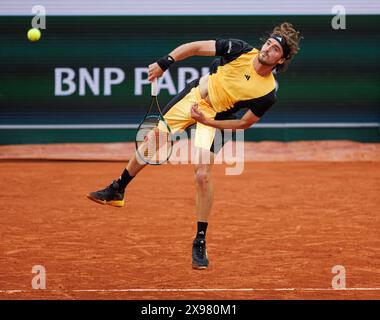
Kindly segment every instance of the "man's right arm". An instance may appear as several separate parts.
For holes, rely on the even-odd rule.
[[[176,61],[180,61],[192,56],[215,56],[216,51],[215,44],[215,40],[208,40],[204,41],[199,41],[187,43],[180,46],[173,50],[170,54],[174,59]]]
[[[169,55],[171,57],[177,62],[183,60],[192,56],[215,56],[216,52],[216,40],[207,40],[205,41],[200,41],[192,42],[181,45],[173,50]],[[160,67],[157,62],[149,65],[149,75],[148,77],[149,81],[153,81],[156,77],[161,77],[165,70]]]

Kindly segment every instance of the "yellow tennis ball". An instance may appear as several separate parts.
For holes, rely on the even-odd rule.
[[[29,30],[27,34],[28,39],[33,42],[39,40],[41,36],[41,33],[39,29],[33,28]]]

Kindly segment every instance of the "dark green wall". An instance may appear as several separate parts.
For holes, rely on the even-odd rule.
[[[330,16],[223,16],[139,17],[133,16],[111,17],[48,17],[47,28],[39,42],[31,43],[26,38],[26,33],[30,26],[30,17],[0,17],[0,71],[0,125],[21,124],[123,124],[138,123],[144,112],[149,95],[148,87],[142,96],[134,96],[134,68],[146,66],[175,47],[185,42],[222,37],[240,38],[259,47],[259,38],[276,24],[286,20],[292,22],[304,35],[300,53],[295,59],[286,74],[279,76],[278,102],[259,123],[349,122],[380,123],[380,70],[378,60],[380,56],[380,30],[379,15],[366,16],[347,16],[347,30],[332,30]],[[68,67],[77,70],[81,67],[94,68],[118,67],[125,71],[126,79],[122,84],[112,88],[112,96],[95,96],[89,93],[85,96],[79,96],[78,92],[70,96],[54,96],[54,71],[55,67]],[[198,69],[209,65],[213,58],[197,57],[178,63],[172,70],[173,81],[177,80],[177,67],[194,67]],[[21,141],[10,137],[15,136],[0,129],[0,143],[17,143]],[[165,89],[160,92],[160,101],[163,106],[171,98]],[[27,130],[23,142],[28,141]],[[68,139],[73,135],[67,134]]]

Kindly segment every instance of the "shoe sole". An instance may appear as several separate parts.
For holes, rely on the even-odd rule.
[[[194,265],[193,263],[192,267],[193,269],[198,270],[204,270],[208,268],[208,266],[204,266]]]
[[[86,196],[88,199],[100,204],[104,205],[108,205],[116,207],[123,207],[125,202],[123,201],[125,200],[115,200],[111,201],[101,200],[93,197],[88,194]]]

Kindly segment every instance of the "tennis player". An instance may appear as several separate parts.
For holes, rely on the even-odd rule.
[[[300,33],[287,21],[274,28],[263,44],[260,50],[241,40],[235,39],[222,39],[192,42],[181,45],[168,54],[149,66],[149,80],[152,81],[160,76],[176,62],[195,56],[220,56],[213,63],[209,74],[189,83],[186,88],[170,101],[163,110],[164,117],[172,132],[182,131],[194,124],[196,128],[194,146],[202,151],[199,155],[209,155],[203,159],[211,159],[218,152],[225,141],[221,143],[214,143],[215,129],[247,129],[258,121],[276,101],[275,79],[272,71],[283,72],[299,49]],[[199,162],[195,165],[196,205],[197,230],[192,249],[192,266],[196,269],[206,269],[209,264],[206,248],[206,233],[213,200],[213,186],[211,178],[212,161],[208,163]],[[134,154],[119,178],[103,189],[98,191],[89,193],[87,197],[95,202],[120,207],[124,205],[124,196],[126,187],[145,165],[140,163]],[[247,110],[241,118],[237,119],[234,113],[242,108]]]

